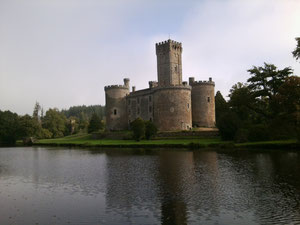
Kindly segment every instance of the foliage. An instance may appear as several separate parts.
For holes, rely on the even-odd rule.
[[[0,143],[5,144],[15,144],[17,139],[19,138],[19,131],[18,133],[19,127],[19,119],[17,114],[9,111],[4,111],[3,113],[0,109]]]
[[[155,126],[153,122],[149,121],[146,121],[145,124],[145,137],[148,141],[149,140],[154,136],[155,136],[158,130],[156,126]]]
[[[296,37],[298,38],[295,38],[297,42],[297,45],[295,49],[292,53],[293,55],[296,59],[297,61],[300,57],[300,37]]]
[[[33,114],[33,118],[38,121],[40,120],[39,113],[41,109],[41,107],[39,103],[37,102],[36,102],[34,107]]]
[[[228,104],[222,95],[220,91],[217,91],[215,98],[215,110],[216,118],[216,122],[217,124],[220,120],[221,115],[229,111],[229,107]]]
[[[93,114],[97,114],[101,121],[103,119],[105,111],[105,107],[100,105],[93,105],[87,106],[83,105],[81,106],[73,106],[71,107],[67,110],[62,110],[62,111],[67,118],[72,117],[82,118],[85,117],[88,121],[92,118]]]
[[[132,121],[130,125],[132,132],[133,130],[133,137],[136,141],[140,141],[145,135],[145,125],[144,121],[140,118],[135,119],[133,122]]]
[[[218,128],[221,136],[223,140],[234,140],[238,130],[239,130],[241,126],[241,122],[237,114],[231,111],[229,112],[227,112],[220,116],[220,119],[218,123]]]
[[[102,122],[99,117],[95,112],[92,116],[90,121],[89,122],[88,129],[88,133],[99,131],[99,130],[104,128],[103,120]]]
[[[38,137],[39,135],[40,130],[42,129],[38,121],[34,118],[29,116],[30,115],[26,115],[19,118],[19,133],[20,137],[24,138],[27,137]]]
[[[43,122],[43,128],[48,129],[52,134],[52,138],[63,137],[66,131],[66,125],[67,121],[66,117],[62,113],[58,111],[59,110],[55,108],[53,109],[49,109],[44,117]]]

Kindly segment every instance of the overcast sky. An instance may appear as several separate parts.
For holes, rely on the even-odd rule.
[[[253,65],[260,66],[265,62],[275,64],[280,70],[291,65],[296,75],[300,75],[300,63],[295,61],[291,53],[296,45],[295,37],[300,37],[300,0],[188,0],[182,1],[168,0],[26,0],[0,0],[0,110],[10,110],[19,114],[32,113],[35,102],[38,101],[46,111],[49,107],[66,108],[77,105],[105,104],[104,85],[122,84],[124,76],[130,78],[130,84],[140,89],[148,87],[148,80],[157,80],[155,43],[170,38],[183,43],[183,81],[193,76],[198,80],[206,80],[211,76],[216,83],[215,91],[220,90],[225,97],[232,85],[239,81],[245,82],[249,76],[247,72]]]

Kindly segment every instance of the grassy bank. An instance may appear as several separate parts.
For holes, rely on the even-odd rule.
[[[177,147],[181,148],[196,147],[207,147],[217,145],[223,142],[218,138],[208,138],[202,139],[194,137],[194,138],[167,139],[147,140],[142,140],[138,142],[134,140],[115,140],[105,139],[95,140],[91,138],[91,135],[87,134],[82,134],[80,135],[76,135],[68,136],[63,138],[51,139],[46,139],[40,140],[35,144],[39,145],[43,145],[66,146],[75,146],[98,147]]]
[[[138,142],[133,140],[113,140],[107,139],[95,140],[91,138],[91,135],[87,134],[77,134],[79,135],[66,136],[68,137],[53,139],[47,139],[39,140],[36,145],[66,146],[94,147],[122,147],[126,148],[130,147],[135,148],[140,148],[144,147],[155,148],[171,147],[176,148],[203,148],[207,147],[226,148],[252,148],[275,149],[295,149],[300,148],[299,144],[294,140],[271,141],[263,142],[250,142],[238,144],[235,144],[231,142],[226,142],[222,141],[219,137],[211,138],[204,138],[194,137],[190,138],[168,139],[146,140],[142,140]]]

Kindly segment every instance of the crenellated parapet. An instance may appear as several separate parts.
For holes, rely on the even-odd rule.
[[[109,85],[104,87],[105,91],[112,89],[128,89],[128,86],[122,85]]]
[[[206,85],[210,85],[215,86],[215,82],[211,80],[213,79],[211,78],[210,77],[208,81],[205,80],[201,81],[195,81],[194,77],[189,77],[189,85],[192,86],[197,86]]]
[[[182,44],[179,42],[174,41],[174,40],[169,39],[167,40],[162,42],[156,43],[156,54],[158,54],[171,51],[171,50],[175,50],[181,52],[182,52]]]

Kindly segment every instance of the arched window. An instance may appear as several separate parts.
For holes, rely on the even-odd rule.
[[[114,109],[114,113],[113,111],[114,115],[117,115],[117,109]]]

